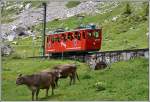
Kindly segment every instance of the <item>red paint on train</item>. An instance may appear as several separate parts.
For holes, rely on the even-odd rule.
[[[71,52],[86,51],[97,51],[101,49],[102,35],[102,29],[78,29],[78,30],[63,32],[56,33],[54,34],[50,34],[46,36],[45,48],[45,52],[46,54],[53,53]]]

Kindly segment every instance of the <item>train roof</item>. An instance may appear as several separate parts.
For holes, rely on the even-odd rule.
[[[102,28],[97,29],[85,28],[83,29],[79,29],[67,31],[58,32],[58,34],[57,32],[53,32],[49,34],[45,34],[48,35],[55,35],[56,33],[56,35],[59,34],[65,33],[68,32],[74,32],[84,30],[100,30]]]

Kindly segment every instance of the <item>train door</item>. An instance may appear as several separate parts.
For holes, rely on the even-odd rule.
[[[83,30],[79,33],[81,33],[81,50],[83,51],[87,50],[85,49],[86,47],[86,39],[87,35],[86,37],[86,32],[87,31]]]
[[[82,32],[76,31],[74,33],[74,39],[72,43],[73,43],[73,48],[76,50],[81,50],[82,48],[81,44],[82,46],[81,38],[82,40],[81,33]]]
[[[48,37],[47,35],[46,44],[46,48],[47,52],[51,53],[52,52],[54,51],[53,46],[53,36],[49,35]]]
[[[64,33],[60,35],[60,52],[64,52],[66,49],[66,42],[67,38],[66,40],[66,34]]]
[[[93,30],[87,30],[87,36],[86,43],[87,47],[86,45],[86,50],[92,50],[95,46],[94,45],[94,41]]]
[[[67,44],[66,49],[66,51],[70,51],[74,50],[72,42],[74,41],[74,39],[73,32],[68,32],[66,33],[67,37],[66,46]]]

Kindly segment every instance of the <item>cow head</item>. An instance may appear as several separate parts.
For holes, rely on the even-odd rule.
[[[62,76],[61,71],[62,70],[55,69],[55,73],[58,78],[60,78]]]
[[[24,76],[23,78],[22,74],[20,74],[17,79],[16,82],[17,85],[21,85],[24,84]]]

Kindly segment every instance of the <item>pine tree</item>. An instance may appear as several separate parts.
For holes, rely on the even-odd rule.
[[[132,12],[131,13],[131,8],[129,3],[127,3],[126,6],[124,14],[130,15]]]
[[[148,16],[149,12],[149,4],[146,2],[144,5],[145,9],[144,7],[144,15],[147,16]]]

